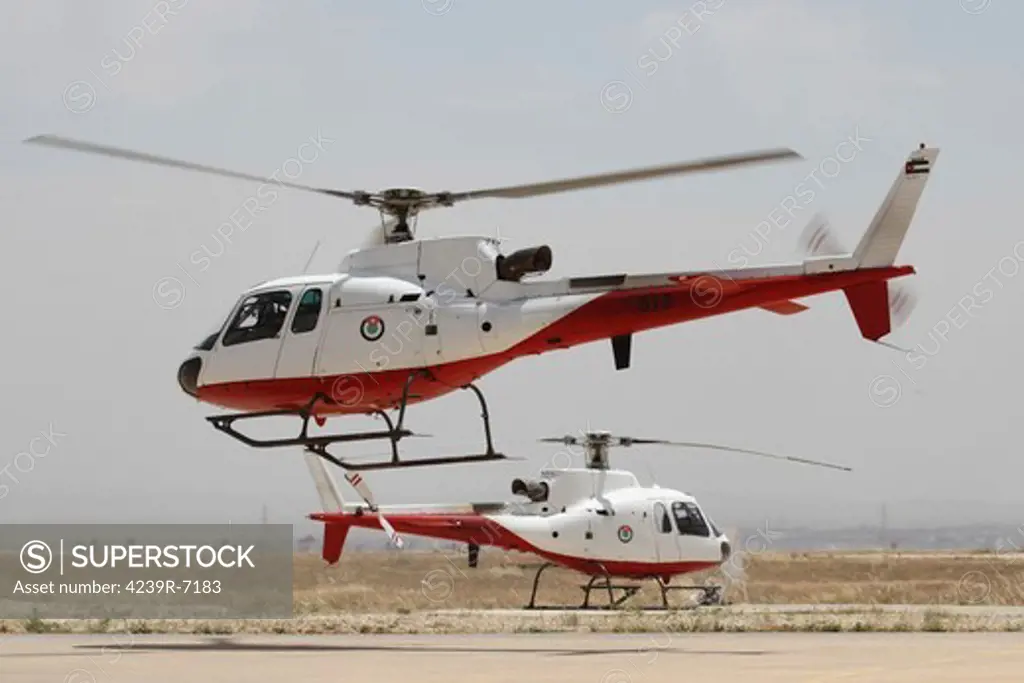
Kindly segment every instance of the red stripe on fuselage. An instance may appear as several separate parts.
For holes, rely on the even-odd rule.
[[[538,548],[493,520],[479,515],[422,514],[408,515],[388,515],[387,520],[399,533],[494,547],[532,554],[570,569],[589,575],[606,575],[634,578],[667,577],[699,571],[718,566],[720,562],[694,561],[650,562],[626,560],[602,560],[578,557],[556,553]],[[329,528],[355,526],[371,529],[382,529],[379,518],[376,514],[317,513],[310,515],[311,519],[325,522]],[[341,554],[339,548],[336,556],[332,554],[335,562]],[[325,558],[329,555],[325,549]]]
[[[417,377],[410,386],[409,404],[436,398],[467,384],[517,358],[596,341],[760,306],[774,301],[795,299],[871,282],[883,281],[913,273],[913,267],[901,266],[808,275],[780,276],[739,280],[719,280],[707,274],[664,286],[617,290],[603,294],[503,352],[429,367],[429,377]],[[244,411],[255,411],[305,407],[317,392],[330,398],[334,403],[318,403],[314,412],[321,415],[367,413],[376,408],[387,409],[398,407],[409,374],[414,368],[336,376],[257,380],[201,386],[197,397],[204,402]]]

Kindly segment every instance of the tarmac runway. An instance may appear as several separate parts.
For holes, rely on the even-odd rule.
[[[931,612],[951,616],[983,618],[988,617],[998,617],[1010,619],[1024,619],[1024,606],[988,605],[881,604],[871,605],[863,604],[817,603],[813,604],[740,604],[700,609],[705,611],[711,609],[727,614],[749,614],[854,613],[923,614]],[[539,608],[541,609],[515,609],[469,610],[459,609],[435,610],[429,614],[449,616],[485,613],[494,616],[503,616],[520,619],[527,618],[540,618],[570,614],[603,616],[611,619],[618,618],[624,611],[596,609],[584,611],[580,610]],[[651,613],[664,613],[656,610]]]
[[[862,682],[879,683],[927,682],[932,683],[1020,683],[1024,669],[1023,636],[1012,633],[736,633],[680,633],[676,634],[559,634],[424,636],[244,636],[227,638],[149,635],[24,635],[0,637],[0,682],[9,683],[229,682],[290,681],[306,683],[346,680],[373,682],[471,683],[654,683],[740,680],[746,683]]]

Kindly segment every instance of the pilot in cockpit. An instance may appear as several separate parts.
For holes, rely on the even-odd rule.
[[[235,320],[225,334],[223,344],[226,346],[263,339],[273,338],[283,327],[291,301],[291,296],[286,292],[282,293],[260,295],[244,303],[236,316]]]

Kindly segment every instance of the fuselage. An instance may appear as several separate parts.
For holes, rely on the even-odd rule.
[[[473,381],[515,359],[605,339],[625,338],[642,331],[754,307],[780,312],[777,302],[889,279],[913,272],[910,266],[843,270],[842,263],[819,259],[786,266],[636,275],[613,275],[545,280],[501,279],[501,253],[494,240],[484,237],[457,237],[397,244],[350,253],[338,273],[281,279],[261,284],[243,294],[220,329],[197,346],[178,372],[182,389],[204,402],[244,411],[303,408],[318,394],[325,398],[313,410],[320,415],[355,413],[397,407],[409,380],[408,404],[442,396]]]
[[[731,552],[730,543],[691,496],[677,490],[641,487],[631,472],[612,470],[568,469],[543,471],[541,481],[552,493],[544,500],[523,506],[511,505],[497,512],[477,513],[467,510],[452,512],[379,510],[398,533],[468,543],[533,554],[551,562],[586,574],[634,577],[668,577],[715,567],[729,559]],[[324,559],[332,563],[338,561],[349,527],[381,529],[380,514],[355,505],[348,511],[316,513],[309,517],[325,523]]]

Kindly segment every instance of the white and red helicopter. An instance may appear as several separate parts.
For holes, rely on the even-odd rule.
[[[336,272],[270,280],[244,291],[220,327],[195,347],[177,371],[180,388],[199,401],[240,411],[206,418],[218,429],[254,447],[303,446],[341,467],[352,470],[502,459],[493,447],[486,401],[474,381],[517,358],[610,339],[616,370],[630,367],[632,335],[638,332],[755,307],[785,316],[807,310],[797,299],[835,290],[843,290],[863,337],[876,342],[892,330],[891,308],[906,301],[889,288],[889,280],[914,273],[913,266],[894,264],[939,150],[921,145],[901,163],[897,178],[857,246],[851,253],[821,253],[838,245],[823,225],[810,237],[809,256],[800,262],[774,266],[542,279],[552,264],[552,249],[543,245],[504,254],[494,237],[466,236],[414,240],[413,226],[420,211],[481,198],[524,198],[674,175],[800,158],[793,150],[777,149],[569,179],[473,191],[432,193],[405,187],[374,192],[319,189],[107,146],[45,135],[26,142],[214,174],[347,199],[379,210],[382,222],[369,246],[349,252]],[[397,442],[414,433],[403,426],[408,405],[437,398],[459,388],[472,390],[480,401],[487,447],[482,454],[400,460]],[[302,422],[297,437],[260,440],[234,429],[236,420],[295,414]],[[374,439],[391,440],[391,459],[373,463],[349,463],[327,452],[329,444]],[[387,422],[385,430],[323,435],[308,432],[311,417],[321,427],[330,415],[375,414]],[[398,410],[397,424],[385,411]]]
[[[322,556],[330,565],[339,562],[349,530],[354,527],[385,530],[394,546],[403,547],[402,534],[467,543],[472,567],[481,545],[536,555],[545,561],[537,571],[528,608],[536,608],[536,595],[542,572],[554,565],[589,575],[582,608],[589,608],[591,590],[608,590],[609,606],[618,606],[638,592],[639,585],[615,581],[655,579],[661,592],[662,607],[669,608],[668,591],[678,589],[702,591],[701,604],[721,604],[722,585],[669,585],[673,577],[713,568],[729,560],[732,550],[730,542],[692,495],[667,488],[641,486],[633,472],[609,468],[608,448],[615,446],[660,445],[735,452],[848,471],[843,465],[714,444],[614,436],[607,432],[587,432],[579,435],[540,440],[584,448],[584,468],[544,468],[536,481],[513,479],[512,494],[525,497],[529,502],[378,506],[362,474],[355,472],[344,475],[365,503],[345,503],[322,458],[307,452],[306,459],[324,510],[309,517],[325,524]]]

